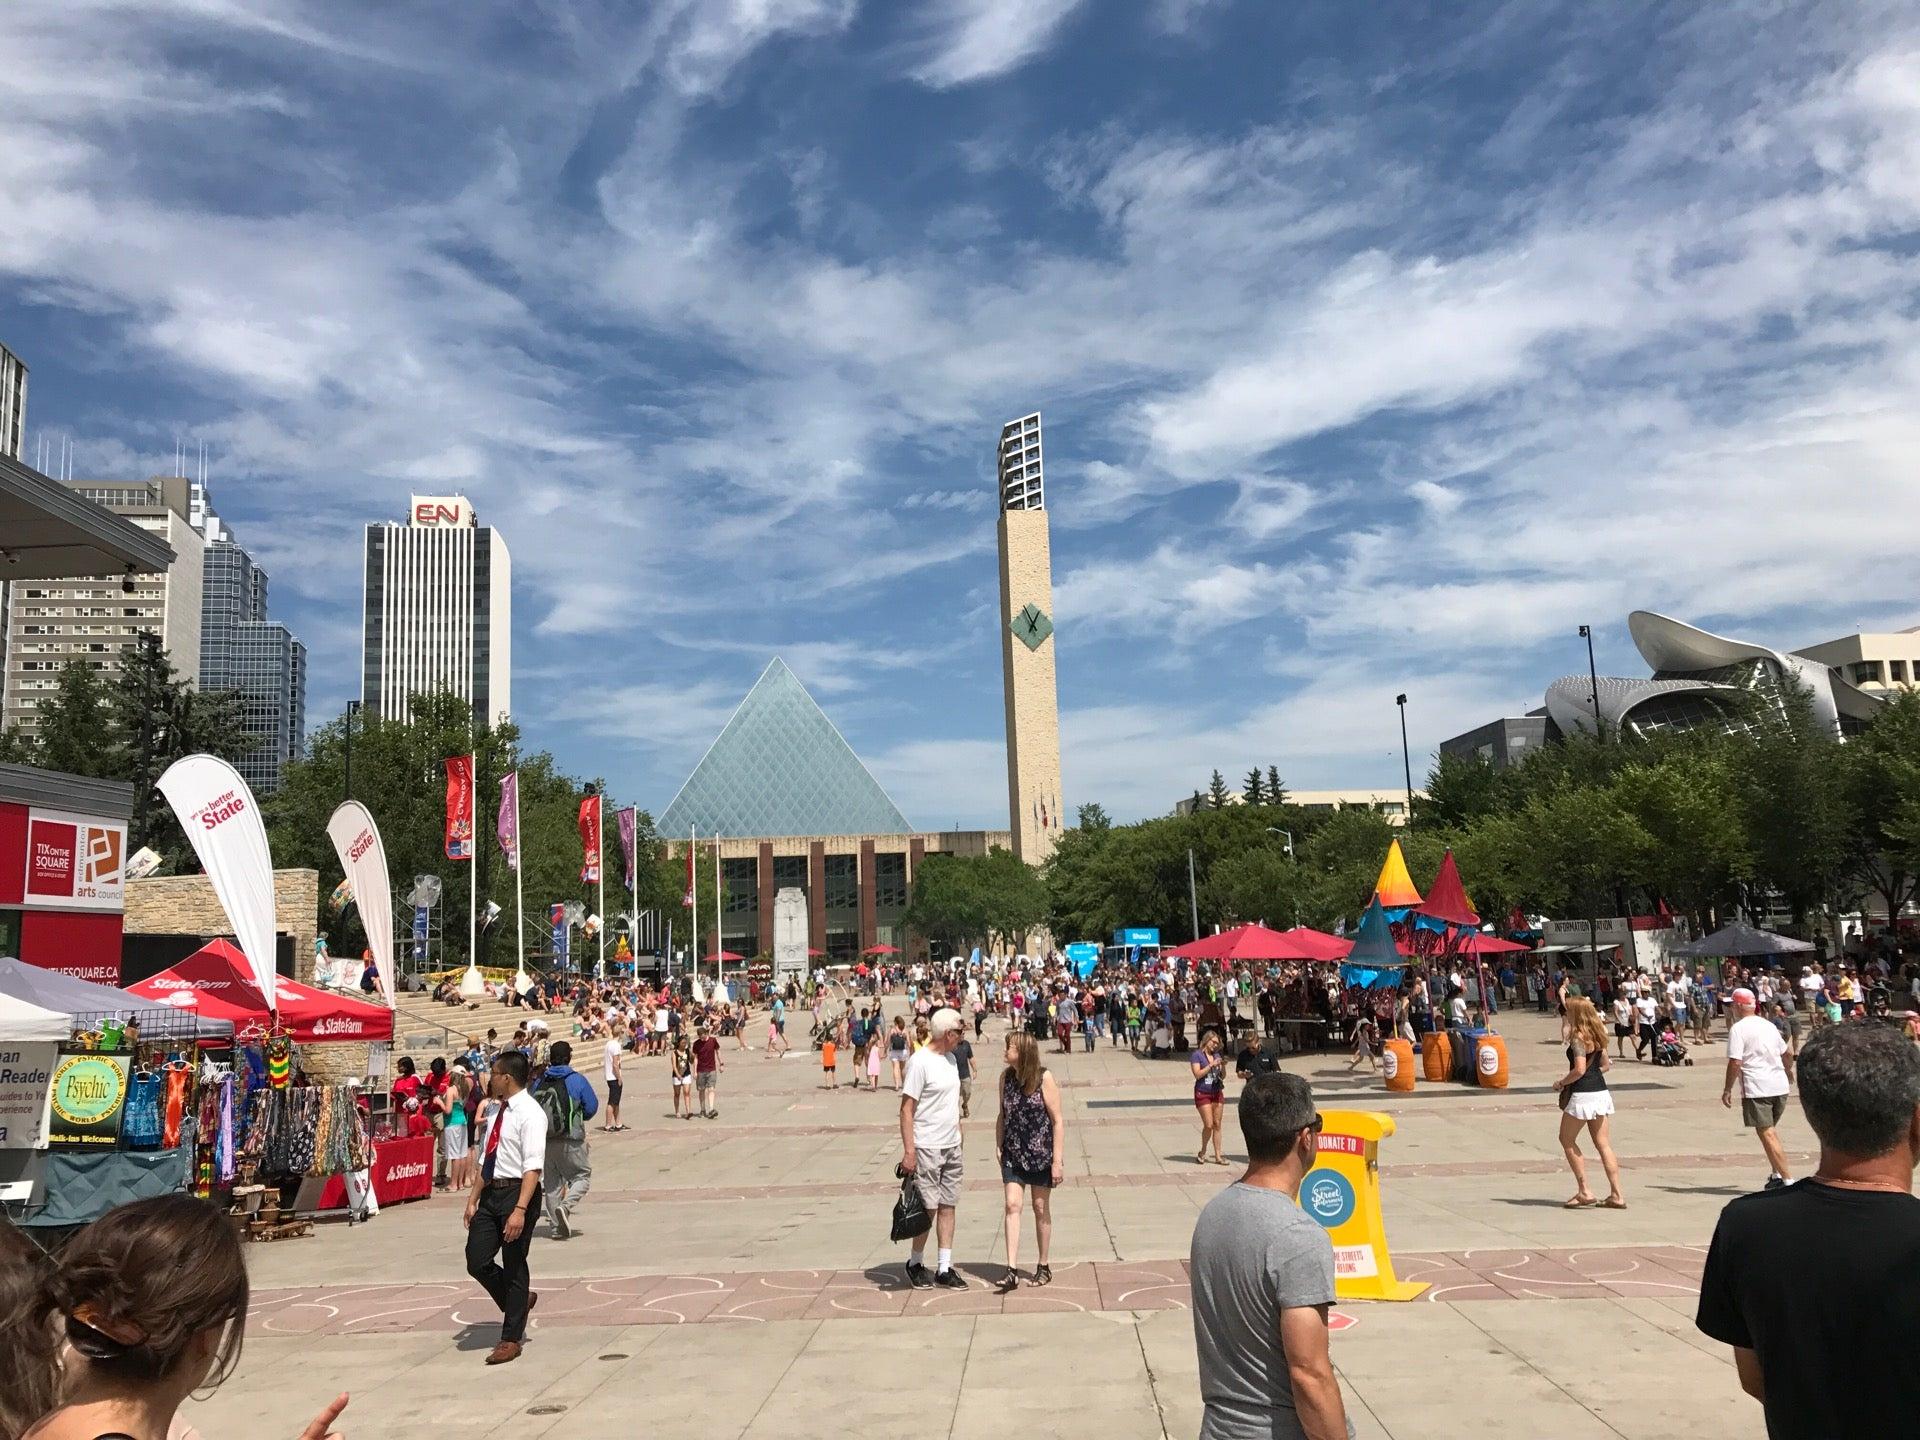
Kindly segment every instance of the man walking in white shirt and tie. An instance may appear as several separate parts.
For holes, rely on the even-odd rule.
[[[508,1049],[492,1063],[489,1091],[503,1102],[496,1111],[483,1143],[482,1160],[465,1211],[467,1272],[484,1287],[503,1314],[500,1341],[485,1359],[490,1366],[518,1359],[523,1346],[528,1317],[538,1298],[530,1288],[528,1252],[541,1206],[541,1173],[548,1128],[544,1110],[526,1091],[530,1065],[524,1052]]]

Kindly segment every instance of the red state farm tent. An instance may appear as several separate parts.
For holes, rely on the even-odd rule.
[[[227,940],[217,939],[169,969],[128,987],[129,992],[210,1017],[231,1021],[237,1032],[249,1024],[271,1025],[272,1016],[245,955]],[[389,1009],[322,991],[282,976],[276,981],[279,1020],[296,1043],[336,1041],[391,1041],[394,1030],[393,1014]]]

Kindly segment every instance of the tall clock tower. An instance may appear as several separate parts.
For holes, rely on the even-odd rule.
[[[1049,857],[1064,826],[1061,791],[1049,531],[1045,506],[1040,415],[1035,413],[1007,423],[1001,431],[998,456],[999,513],[998,527],[1006,740],[1011,834],[1015,853],[1030,865],[1039,866]]]

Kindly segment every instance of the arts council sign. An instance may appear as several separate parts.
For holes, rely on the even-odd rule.
[[[23,893],[27,905],[120,912],[124,906],[126,831],[124,824],[36,808],[29,813]]]

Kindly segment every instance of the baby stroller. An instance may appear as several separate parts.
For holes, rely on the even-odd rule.
[[[1654,1046],[1652,1060],[1656,1066],[1690,1066],[1694,1063],[1687,1055],[1687,1047],[1671,1028],[1661,1033]]]

